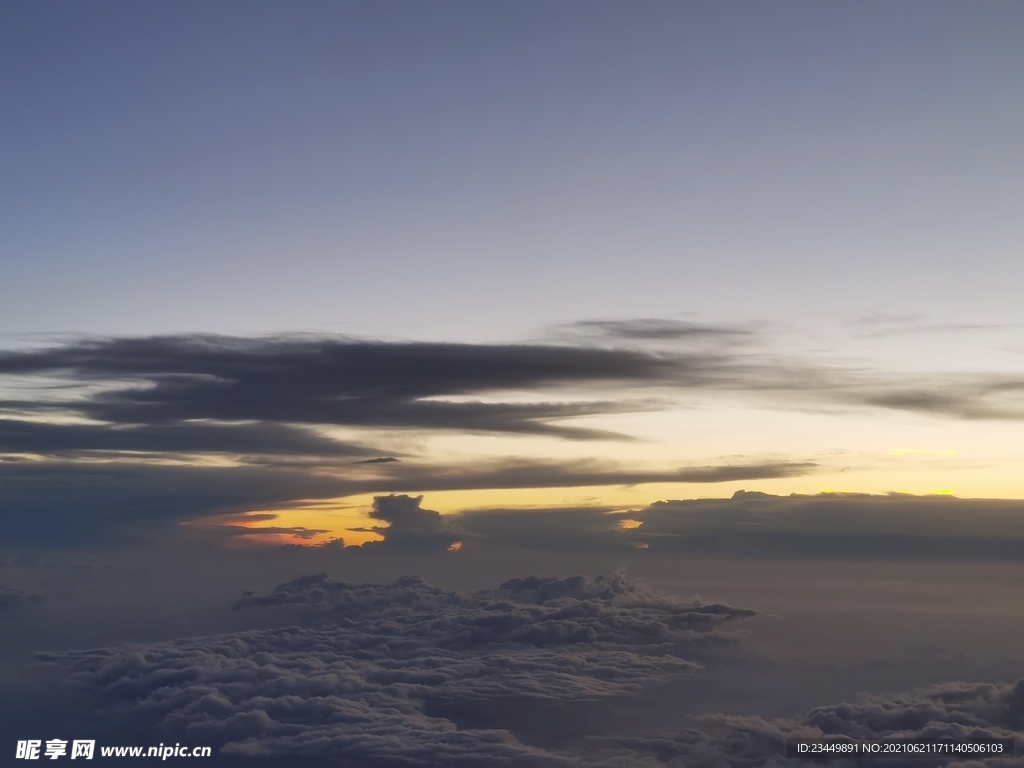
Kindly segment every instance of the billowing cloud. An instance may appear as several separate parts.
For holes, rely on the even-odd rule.
[[[437,511],[421,508],[422,496],[413,498],[407,495],[376,496],[369,518],[388,523],[387,527],[375,526],[370,529],[384,537],[382,542],[371,542],[369,546],[385,546],[406,549],[447,549],[461,538],[461,534],[457,527],[448,522]]]
[[[496,589],[464,594],[449,592],[409,577],[388,585],[346,584],[320,575],[284,583],[268,595],[243,597],[236,608],[280,611],[287,626],[159,644],[47,655],[48,660],[66,667],[65,685],[102,701],[107,721],[156,726],[167,739],[217,745],[224,754],[295,760],[333,760],[366,766],[571,765],[571,758],[521,741],[508,713],[550,712],[636,693],[644,683],[694,671],[704,659],[726,658],[736,650],[736,639],[722,628],[752,611],[660,596],[620,575],[594,579],[527,578],[510,580]],[[491,724],[459,727],[469,709]]]
[[[96,707],[102,734],[147,733],[149,738],[215,746],[221,756],[314,765],[328,761],[369,766],[567,766],[781,768],[791,762],[785,755],[786,738],[976,739],[1024,737],[1024,682],[950,682],[893,694],[860,694],[847,702],[816,706],[798,716],[769,717],[687,709],[674,699],[688,688],[658,688],[672,679],[684,687],[706,675],[754,676],[761,667],[747,657],[729,627],[753,611],[659,595],[626,577],[513,578],[497,588],[467,593],[451,592],[410,576],[384,585],[344,583],[321,574],[292,580],[265,594],[247,594],[234,604],[238,614],[273,618],[275,627],[160,643],[42,655],[61,680],[60,696],[73,695],[78,706]],[[635,705],[662,710],[654,725],[622,720]],[[787,668],[768,666],[766,679],[783,686]],[[973,765],[1020,765],[1003,759]]]
[[[1016,739],[1019,743],[1024,733],[1024,680],[1000,684],[954,682],[892,695],[863,694],[854,702],[818,707],[797,718],[768,719],[746,716],[704,715],[700,727],[672,734],[618,739],[591,739],[592,746],[615,764],[682,766],[702,765],[753,768],[781,768],[794,762],[786,757],[786,741],[790,738],[816,739],[841,737],[855,739],[930,740]],[[959,759],[909,759],[891,762],[895,765],[1020,766],[1024,760],[1001,757],[977,760],[966,756]],[[845,768],[861,765],[862,760],[836,758],[828,763]]]

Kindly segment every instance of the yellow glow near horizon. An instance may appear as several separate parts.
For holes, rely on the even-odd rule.
[[[560,423],[629,435],[632,439],[568,440],[547,436],[408,432],[377,434],[352,429],[331,432],[331,437],[372,444],[401,458],[403,463],[322,468],[388,488],[388,477],[402,477],[405,470],[439,468],[466,473],[467,477],[516,462],[559,465],[571,471],[631,471],[668,474],[685,467],[761,465],[783,462],[809,463],[815,465],[806,475],[712,483],[660,482],[630,485],[451,490],[409,489],[408,495],[424,495],[423,506],[445,515],[485,509],[601,507],[621,511],[642,509],[661,499],[729,498],[737,490],[758,491],[781,496],[829,491],[874,494],[950,495],[953,486],[961,498],[1024,499],[1024,450],[1003,421],[940,419],[881,410],[814,412],[752,407],[731,403],[701,404],[707,407],[675,407],[659,411],[612,414],[567,420]],[[377,527],[381,524],[368,518],[376,492],[346,497],[294,503],[279,509],[263,509],[276,518],[248,523],[253,539],[278,540],[276,534],[259,534],[262,528],[306,528],[326,531],[313,537],[299,538],[281,534],[290,544],[313,545],[341,537],[349,547],[381,538],[376,533],[351,529]]]
[[[937,488],[942,473],[925,472],[911,482],[894,483],[891,471],[858,472],[861,482],[850,483],[850,473],[833,472],[813,474],[804,477],[741,481],[716,484],[656,483],[631,486],[599,486],[568,488],[490,489],[408,492],[413,496],[424,495],[422,506],[445,515],[494,509],[562,509],[578,507],[600,507],[614,511],[642,510],[656,501],[673,499],[728,498],[738,491],[759,491],[776,495],[834,493],[864,493],[884,495],[894,492],[916,495],[955,495],[947,488]],[[277,515],[273,520],[263,520],[247,525],[257,536],[260,528],[279,528],[300,527],[328,531],[311,538],[286,538],[289,544],[315,546],[341,537],[347,547],[382,539],[377,533],[351,530],[357,528],[380,527],[380,522],[368,518],[375,496],[384,494],[362,494],[356,496],[312,502],[306,505],[278,510],[261,510],[265,514]],[[1020,495],[984,493],[983,489],[990,486],[983,471],[974,482],[962,485],[959,490],[961,498],[1024,498]],[[837,479],[842,477],[842,485],[826,486],[821,485],[822,474],[830,474]],[[637,525],[625,519],[621,524],[625,529]],[[267,543],[279,541],[277,537],[263,536]]]
[[[314,502],[307,506],[274,510],[259,510],[243,515],[229,515],[222,518],[210,517],[184,524],[211,527],[230,526],[234,528],[245,529],[246,533],[238,533],[243,544],[290,544],[304,546],[317,546],[329,543],[339,538],[343,539],[345,546],[358,546],[371,541],[380,541],[383,537],[372,531],[355,531],[350,529],[378,526],[379,522],[366,516],[372,507],[372,498],[369,506],[352,506],[349,499],[339,499],[326,502]],[[291,534],[272,532],[280,528],[299,528],[326,532],[308,536],[296,536]]]

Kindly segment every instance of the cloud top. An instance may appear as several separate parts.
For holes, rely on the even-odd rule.
[[[404,495],[375,496],[373,508],[368,515],[372,519],[388,523],[387,527],[375,526],[370,530],[383,536],[382,546],[413,550],[432,549],[446,549],[459,540],[461,532],[442,517],[438,511],[421,508],[422,496],[412,497]]]
[[[564,765],[566,758],[523,742],[507,727],[462,728],[441,713],[459,711],[469,703],[483,712],[514,700],[518,707],[560,707],[635,693],[644,682],[694,671],[702,660],[735,653],[736,639],[722,628],[753,611],[660,596],[619,574],[609,577],[560,579],[533,577],[508,581],[495,590],[453,594],[411,576],[387,585],[338,583],[321,574],[284,583],[267,595],[248,595],[235,605],[240,609],[278,610],[289,616],[289,626],[159,644],[47,655],[48,660],[66,666],[66,685],[98,697],[113,716],[156,725],[170,738],[222,745],[223,754],[301,759],[327,759],[368,766],[419,765]]]

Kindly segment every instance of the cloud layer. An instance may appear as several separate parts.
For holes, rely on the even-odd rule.
[[[76,411],[112,424],[183,424],[200,419],[227,422],[258,421],[289,424],[338,425],[551,434],[566,437],[589,437],[597,433],[551,424],[552,420],[619,410],[624,406],[607,402],[493,403],[442,399],[498,391],[539,389],[577,384],[663,380],[688,368],[695,375],[713,362],[709,355],[671,359],[639,351],[560,346],[381,343],[328,338],[239,339],[226,337],[163,337],[85,342],[51,349],[0,354],[0,375],[61,375],[80,381],[112,385],[73,404]],[[40,404],[14,401],[7,406],[40,409]]]
[[[316,435],[304,435],[301,426],[330,425],[553,435],[565,438],[609,437],[607,433],[558,422],[581,416],[658,407],[652,400],[631,401],[621,395],[640,386],[748,394],[811,406],[870,406],[966,418],[1024,418],[1022,379],[1004,375],[952,375],[924,378],[858,368],[816,365],[735,346],[736,339],[756,340],[756,334],[730,326],[712,326],[648,319],[631,321],[590,321],[573,326],[620,342],[610,347],[583,343],[521,344],[388,343],[332,337],[279,337],[251,339],[217,336],[179,336],[86,340],[55,347],[0,353],[0,377],[35,377],[43,399],[8,398],[0,404],[10,412],[48,413],[71,410],[108,425],[133,425],[124,435],[90,434],[103,425],[33,431],[31,425],[6,425],[0,446],[35,446],[44,450],[100,449],[129,450],[163,441],[164,450],[188,450],[206,439],[216,446],[207,450],[237,450],[247,434],[259,446],[268,442],[252,429],[233,441],[229,430],[249,422],[284,426],[268,436],[295,452],[324,450]],[[484,396],[500,392],[538,393],[596,387],[620,390],[613,401],[588,399],[483,400]],[[647,339],[697,340],[702,345],[656,351],[622,345]],[[54,381],[79,387],[64,394]],[[39,377],[50,377],[48,388]]]
[[[637,692],[644,682],[695,671],[703,660],[728,658],[738,646],[723,626],[754,613],[724,605],[681,601],[656,595],[619,575],[594,579],[515,578],[496,589],[467,594],[447,592],[410,576],[388,585],[347,584],[319,575],[285,583],[266,596],[243,596],[235,608],[278,611],[289,623],[280,629],[252,631],[152,645],[48,655],[49,660],[67,667],[66,685],[102,700],[108,722],[158,725],[166,738],[222,746],[224,754],[299,759],[333,759],[366,766],[419,765],[568,765],[567,758],[520,741],[509,727],[500,725],[503,711],[529,712],[533,707],[551,711]],[[493,727],[459,727],[467,709],[495,722]]]
[[[640,510],[612,513],[602,508],[554,510],[496,510],[465,513],[456,518],[460,527],[471,536],[528,549],[595,552],[640,546],[651,555],[690,556],[905,560],[1024,560],[1024,501],[967,499],[944,496],[837,494],[775,496],[756,492],[737,492],[730,499],[663,500]]]
[[[673,471],[650,471],[622,468],[610,462],[535,462],[510,460],[452,467],[396,462],[350,468],[261,463],[219,466],[202,463],[139,461],[0,461],[0,503],[6,512],[2,530],[12,539],[60,544],[92,542],[133,523],[157,524],[282,506],[308,499],[339,497],[356,494],[487,488],[563,487],[661,482],[713,483],[728,480],[795,476],[813,471],[814,466],[802,461],[686,468]]]
[[[886,696],[863,694],[854,702],[818,707],[801,717],[769,720],[759,717],[704,715],[701,728],[649,737],[621,739],[592,739],[595,749],[604,751],[604,759],[618,765],[717,766],[740,768],[781,768],[794,763],[785,753],[787,738],[828,738],[915,740],[941,739],[962,740],[1015,738],[1019,745],[1024,733],[1024,679],[1014,683],[996,684],[955,682]],[[999,757],[982,760],[921,759],[887,760],[886,764],[897,766],[1021,766],[1024,760]],[[830,759],[828,764],[848,768],[863,764],[863,760]]]
[[[376,496],[373,508],[369,515],[371,519],[387,523],[387,526],[373,526],[370,530],[383,536],[383,542],[374,542],[369,545],[410,550],[446,549],[460,541],[461,531],[443,518],[437,511],[421,508],[422,496],[413,498],[405,495]]]
[[[389,343],[332,337],[278,337],[259,339],[206,336],[82,340],[51,347],[0,353],[0,500],[6,512],[5,533],[14,538],[85,541],[132,522],[175,521],[358,494],[518,488],[550,488],[650,483],[712,483],[791,477],[815,472],[819,466],[800,457],[761,459],[672,468],[621,465],[606,459],[549,460],[516,458],[464,460],[445,466],[372,443],[393,440],[395,430],[531,435],[563,439],[622,438],[572,421],[578,417],[665,407],[650,394],[715,393],[811,407],[878,406],[968,418],[1018,418],[1015,403],[1024,386],[1010,377],[949,377],[928,382],[863,370],[817,367],[758,354],[749,330],[650,320],[578,323],[577,330],[612,342],[612,346],[581,343],[483,345],[434,343]],[[644,531],[657,537],[649,546],[665,546],[673,532],[656,530],[653,511]],[[677,347],[656,350],[622,345],[671,340]],[[329,429],[357,431],[359,439],[334,439]]]
[[[104,732],[160,734],[161,739],[216,746],[223,758],[260,759],[267,764],[322,764],[326,761],[369,766],[569,766],[775,768],[786,766],[785,739],[833,737],[911,739],[1021,738],[1024,727],[1024,683],[946,683],[896,694],[860,694],[849,702],[815,707],[799,716],[777,718],[709,712],[671,717],[681,702],[650,685],[691,679],[709,666],[733,669],[733,676],[757,673],[729,627],[753,611],[662,596],[625,577],[515,578],[492,590],[456,594],[410,576],[385,585],[343,583],[321,574],[285,582],[267,594],[243,596],[234,606],[239,613],[273,617],[277,627],[162,643],[43,655],[62,678],[60,695],[96,708]],[[622,721],[634,701],[663,711],[656,727]],[[994,760],[963,765],[1020,765],[1023,761]],[[785,668],[773,671],[782,685]]]

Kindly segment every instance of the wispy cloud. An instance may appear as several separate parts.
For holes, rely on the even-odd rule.
[[[294,430],[298,426],[335,426],[547,435],[564,438],[607,438],[613,435],[563,421],[584,416],[649,409],[666,405],[633,397],[640,387],[662,391],[740,394],[793,407],[875,407],[961,418],[1024,419],[1024,379],[1009,375],[952,373],[925,378],[898,372],[836,366],[773,355],[750,348],[738,349],[726,340],[747,333],[736,329],[644,320],[635,322],[591,321],[583,326],[625,338],[697,335],[722,342],[696,349],[663,351],[578,344],[502,344],[389,343],[324,337],[280,337],[260,339],[202,336],[88,340],[57,347],[0,354],[0,376],[44,375],[71,383],[94,385],[89,393],[62,401],[51,392],[41,400],[7,399],[0,407],[37,415],[71,411],[106,425],[134,427],[122,436],[90,435],[85,427],[65,433],[72,448],[75,442],[115,448],[154,438],[140,428],[164,426],[167,445],[208,442],[231,450],[231,432],[247,421],[285,425],[272,440],[259,440],[255,430],[237,433],[239,442],[328,451],[327,444]],[[552,393],[567,389],[588,391],[597,388],[606,394],[602,399],[552,398]],[[534,397],[496,400],[491,395],[510,392]],[[4,445],[16,450],[19,437],[14,434]],[[48,448],[58,445],[56,431]]]
[[[512,390],[532,391],[575,384],[668,380],[683,366],[697,372],[707,355],[681,361],[639,351],[526,345],[394,344],[323,338],[244,339],[196,336],[92,341],[51,349],[0,354],[0,374],[56,374],[80,380],[128,382],[126,386],[97,393],[85,400],[66,404],[89,417],[116,424],[167,424],[199,419],[235,422],[253,420],[284,423],[548,434],[569,437],[594,437],[591,431],[550,423],[558,419],[622,410],[623,404],[608,402],[512,402],[452,401],[445,398]],[[9,407],[32,408],[32,403],[16,402]]]
[[[559,326],[556,330],[556,335],[578,339],[593,338],[624,341],[712,341],[720,343],[738,342],[756,336],[753,330],[735,325],[701,323],[661,318],[637,318],[622,320],[586,320]]]

